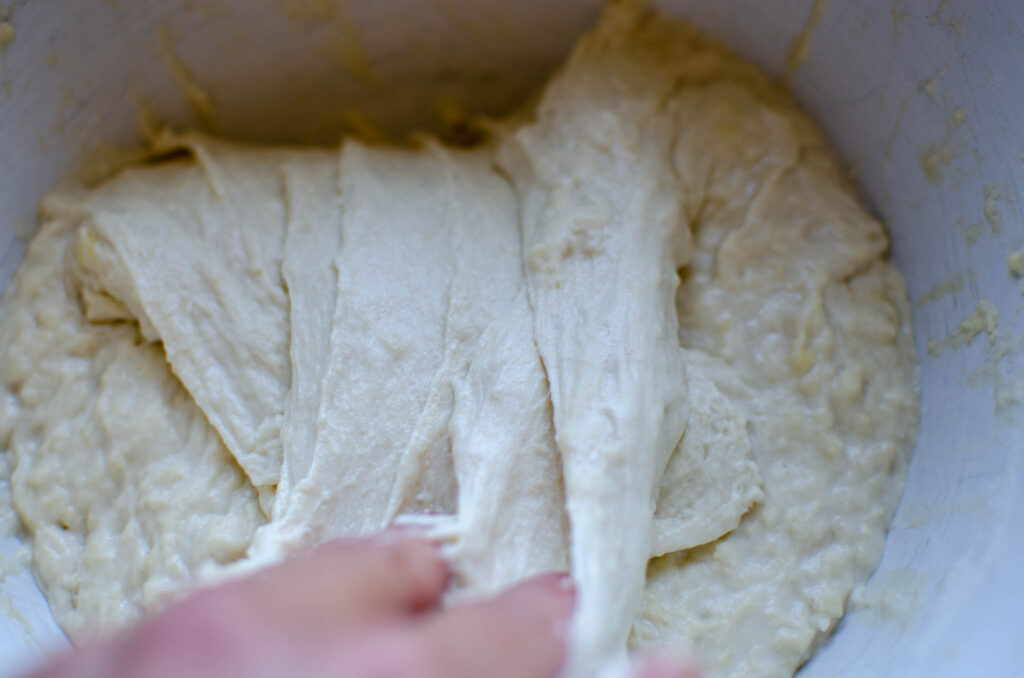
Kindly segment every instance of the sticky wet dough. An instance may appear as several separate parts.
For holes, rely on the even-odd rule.
[[[612,3],[526,114],[494,125],[493,139],[476,149],[454,149],[428,139],[412,150],[346,142],[338,149],[253,148],[192,134],[162,136],[151,158],[96,187],[57,190],[43,201],[41,229],[3,299],[0,428],[12,470],[13,503],[32,538],[35,570],[59,622],[74,638],[124,626],[201,581],[270,563],[325,539],[375,533],[394,522],[413,523],[443,541],[456,573],[451,602],[490,593],[537,572],[570,567],[579,592],[568,674],[586,676],[623,658],[626,648],[665,644],[693,649],[708,676],[789,676],[843,613],[846,596],[876,568],[917,428],[916,359],[903,280],[885,258],[885,230],[860,207],[820,134],[773,83],[692,28],[631,3]]]

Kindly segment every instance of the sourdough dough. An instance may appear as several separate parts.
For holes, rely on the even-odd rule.
[[[36,572],[59,622],[74,638],[126,625],[208,576],[267,564],[327,538],[373,533],[395,522],[413,522],[445,541],[457,575],[451,600],[488,594],[539,571],[570,568],[579,591],[568,674],[585,677],[624,659],[627,646],[671,645],[693,650],[709,677],[790,676],[843,613],[846,595],[876,567],[917,428],[916,364],[903,279],[885,260],[885,230],[861,208],[821,136],[777,86],[691,27],[630,2],[615,2],[525,113],[494,125],[493,139],[475,149],[452,149],[426,138],[415,148],[386,148],[347,139],[339,149],[252,148],[191,134],[160,137],[151,158],[96,187],[57,190],[43,201],[41,229],[3,300],[0,432],[12,471],[12,500],[32,539]]]

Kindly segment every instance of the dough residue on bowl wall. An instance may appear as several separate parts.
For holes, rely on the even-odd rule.
[[[569,672],[583,677],[625,656],[627,647],[670,646],[692,649],[709,677],[790,676],[842,615],[848,594],[876,568],[917,429],[917,371],[905,285],[886,257],[885,229],[861,207],[825,140],[781,87],[692,27],[632,2],[612,2],[527,112],[489,125],[491,137],[471,150],[423,137],[416,148],[387,147],[350,139],[333,149],[248,147],[193,133],[160,135],[150,157],[96,186],[58,189],[43,200],[41,228],[3,299],[0,429],[11,464],[13,503],[31,536],[34,567],[58,620],[75,638],[127,625],[210,576],[265,565],[328,538],[371,534],[394,522],[413,522],[444,541],[457,575],[453,598],[485,595],[536,572],[570,567],[579,593]]]
[[[0,20],[0,50],[6,50],[8,47],[14,40],[16,36],[15,30],[12,24],[8,21],[4,20]]]

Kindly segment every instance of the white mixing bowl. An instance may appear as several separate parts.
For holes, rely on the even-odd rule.
[[[903,501],[889,535],[882,565],[826,646],[800,673],[801,677],[1024,677],[1024,515],[1022,405],[1022,285],[1006,266],[1007,255],[1024,245],[1021,211],[1024,159],[1024,3],[1011,1],[873,0],[818,2],[807,0],[674,0],[662,4],[730,43],[738,52],[777,74],[799,63],[791,86],[848,161],[867,202],[890,226],[893,256],[909,283],[922,368],[922,426]],[[595,15],[600,0],[125,0],[16,0],[1,5],[0,41],[0,213],[0,284],[6,284],[23,254],[38,200],[56,181],[116,147],[138,147],[140,107],[175,126],[204,126],[232,137],[264,141],[331,142],[363,115],[391,130],[436,122],[438,98],[477,110],[500,111],[541,81]],[[4,578],[0,610],[0,674],[62,638],[29,574],[21,571]],[[999,336],[980,335],[966,346],[937,353],[944,339],[986,298],[999,310]]]

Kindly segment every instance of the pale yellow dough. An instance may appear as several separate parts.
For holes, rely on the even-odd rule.
[[[861,208],[819,133],[774,83],[692,28],[627,1],[610,5],[527,113],[493,125],[494,137],[479,149],[452,149],[427,139],[416,149],[374,147],[349,139],[338,149],[251,148],[192,134],[161,137],[151,159],[91,189],[63,189],[44,199],[41,229],[5,296],[0,329],[0,436],[9,457],[13,502],[32,539],[35,570],[59,622],[74,638],[125,626],[201,581],[268,564],[330,537],[370,534],[396,522],[412,523],[443,540],[457,576],[449,601],[486,595],[537,572],[570,568],[579,592],[568,675],[586,677],[625,663],[628,648],[669,645],[693,651],[709,678],[790,676],[842,614],[848,593],[875,570],[917,429],[916,359],[903,280],[885,258],[884,228]]]

